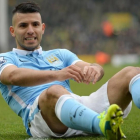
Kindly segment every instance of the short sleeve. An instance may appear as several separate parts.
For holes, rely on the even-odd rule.
[[[13,55],[8,52],[9,53],[4,53],[0,54],[0,75],[4,69],[5,68],[10,65],[16,65],[16,62],[14,58],[14,55]]]
[[[63,59],[63,62],[65,66],[69,66],[69,65],[73,64],[78,61],[81,61],[78,57],[77,55],[70,51],[66,49],[62,49],[61,48],[60,53]]]

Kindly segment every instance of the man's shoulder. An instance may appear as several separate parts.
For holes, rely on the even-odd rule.
[[[46,51],[42,51],[45,53],[49,53],[47,54],[52,53],[59,53],[68,52],[69,50],[68,49],[58,48],[59,49],[54,49]]]
[[[11,56],[12,55],[13,57],[14,53],[13,51],[9,51],[9,52],[0,53],[0,56]]]

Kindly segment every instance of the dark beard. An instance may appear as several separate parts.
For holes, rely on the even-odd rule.
[[[23,45],[19,45],[25,50],[30,51],[34,51],[38,46],[39,45],[35,46],[29,47]]]
[[[18,42],[19,45],[25,50],[29,51],[33,51],[40,45],[29,47],[23,45]]]

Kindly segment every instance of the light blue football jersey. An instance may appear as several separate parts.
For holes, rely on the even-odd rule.
[[[10,65],[15,65],[19,68],[26,68],[38,70],[56,70],[54,71],[60,70],[76,62],[76,61],[80,61],[78,57],[73,53],[66,49],[56,49],[47,51],[43,51],[41,47],[39,49],[32,52],[33,51],[28,51],[16,49],[14,47],[13,51],[5,53],[1,53],[0,56],[0,75],[4,68]],[[30,132],[28,126],[28,118],[30,107],[33,103],[37,96],[38,96],[46,89],[52,85],[61,85],[65,87],[69,92],[72,92],[70,88],[69,81],[70,80],[66,80],[61,82],[60,81],[56,81],[49,83],[36,86],[28,87],[23,87],[19,86],[11,85],[8,86],[3,84],[0,81],[0,91],[3,97],[7,103],[15,113],[21,117],[26,128],[27,133],[30,135]]]

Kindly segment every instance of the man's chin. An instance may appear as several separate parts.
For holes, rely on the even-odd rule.
[[[34,51],[34,50],[39,48],[38,44],[37,46],[20,46],[25,50],[30,51]]]

